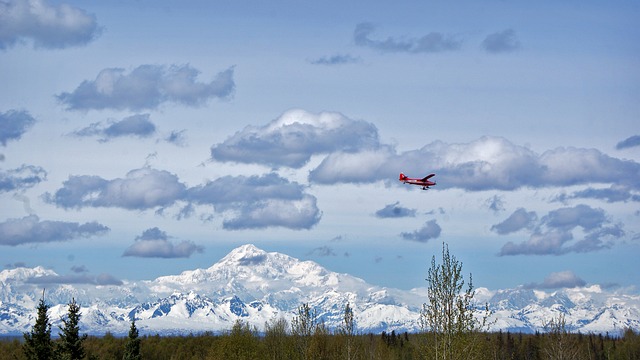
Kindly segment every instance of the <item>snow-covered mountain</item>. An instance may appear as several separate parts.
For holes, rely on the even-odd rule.
[[[266,252],[250,244],[235,249],[208,269],[198,269],[149,281],[125,282],[121,285],[51,284],[45,294],[47,303],[52,305],[49,314],[56,330],[66,312],[68,302],[73,298],[82,306],[82,331],[99,335],[108,332],[125,335],[133,318],[143,334],[176,334],[227,331],[238,318],[262,329],[267,321],[281,317],[290,321],[301,304],[308,303],[330,329],[340,325],[345,305],[349,303],[354,313],[359,332],[419,331],[419,311],[427,298],[426,288],[403,290],[375,286],[353,276],[332,272],[311,261],[302,261],[280,253]],[[572,331],[615,333],[625,328],[640,329],[640,296],[609,293],[595,286],[585,288],[565,289],[549,293],[525,288],[495,291],[477,288],[476,297],[481,305],[487,302],[494,312],[492,330],[531,332],[544,329],[545,324],[562,313]],[[0,272],[0,334],[19,334],[29,330],[35,321],[37,301],[42,297],[42,279],[55,279],[58,275],[53,271],[38,267],[13,269]]]

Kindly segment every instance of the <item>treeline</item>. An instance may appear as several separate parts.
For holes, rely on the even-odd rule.
[[[51,339],[51,324],[48,317],[48,307],[43,296],[38,306],[36,321],[31,331],[24,334],[24,340],[0,341],[0,359],[51,360],[107,359],[138,360],[143,359],[156,360],[207,359],[236,360],[325,360],[429,359],[446,360],[470,359],[485,360],[544,360],[548,359],[567,360],[640,360],[640,336],[632,330],[626,330],[622,336],[615,337],[591,334],[570,333],[567,329],[564,316],[560,315],[546,324],[544,333],[533,334],[488,332],[489,307],[487,303],[481,320],[477,319],[473,301],[474,293],[470,274],[467,289],[463,291],[462,265],[443,243],[442,263],[438,264],[433,256],[428,273],[428,298],[420,313],[421,332],[414,334],[402,333],[360,334],[357,330],[353,312],[348,302],[345,306],[341,323],[336,330],[327,328],[315,310],[305,303],[299,307],[290,323],[282,317],[265,323],[263,332],[239,319],[229,331],[223,334],[207,333],[182,337],[140,336],[133,318],[128,337],[119,338],[107,333],[104,337],[90,337],[79,334],[80,307],[72,300],[68,313],[62,320],[59,339]]]
[[[140,336],[140,358],[154,360],[235,359],[269,360],[282,359],[408,359],[442,359],[429,344],[436,341],[434,333],[409,334],[405,333],[360,334],[351,336],[341,332],[329,332],[321,330],[304,339],[287,331],[282,333],[273,328],[265,333],[259,333],[246,324],[238,321],[229,332],[219,335],[209,333],[185,336]],[[454,352],[454,359],[583,359],[587,360],[640,359],[640,335],[629,329],[619,338],[606,335],[567,333],[563,334],[543,333],[529,334],[504,332],[468,334],[477,340],[474,353],[465,352],[464,346]],[[88,336],[83,343],[86,359],[124,359],[128,337],[114,337],[108,333],[101,337]],[[0,360],[27,359],[23,351],[24,340],[0,340]]]

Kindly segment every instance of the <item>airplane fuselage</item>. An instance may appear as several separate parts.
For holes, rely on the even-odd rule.
[[[403,183],[421,186],[425,190],[432,186],[436,185],[436,182],[435,182],[428,180],[430,178],[434,176],[435,176],[435,174],[431,174],[422,179],[414,178],[410,178],[401,173],[398,181],[402,181]]]

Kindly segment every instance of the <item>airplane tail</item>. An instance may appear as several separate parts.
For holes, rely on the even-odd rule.
[[[407,177],[402,173],[400,173],[399,177],[399,181],[402,181],[406,179]]]

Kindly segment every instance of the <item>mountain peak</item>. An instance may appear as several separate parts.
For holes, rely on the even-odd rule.
[[[234,249],[221,260],[221,262],[235,262],[239,265],[249,265],[260,262],[264,259],[268,252],[258,248],[252,244],[246,244],[241,246]]]

